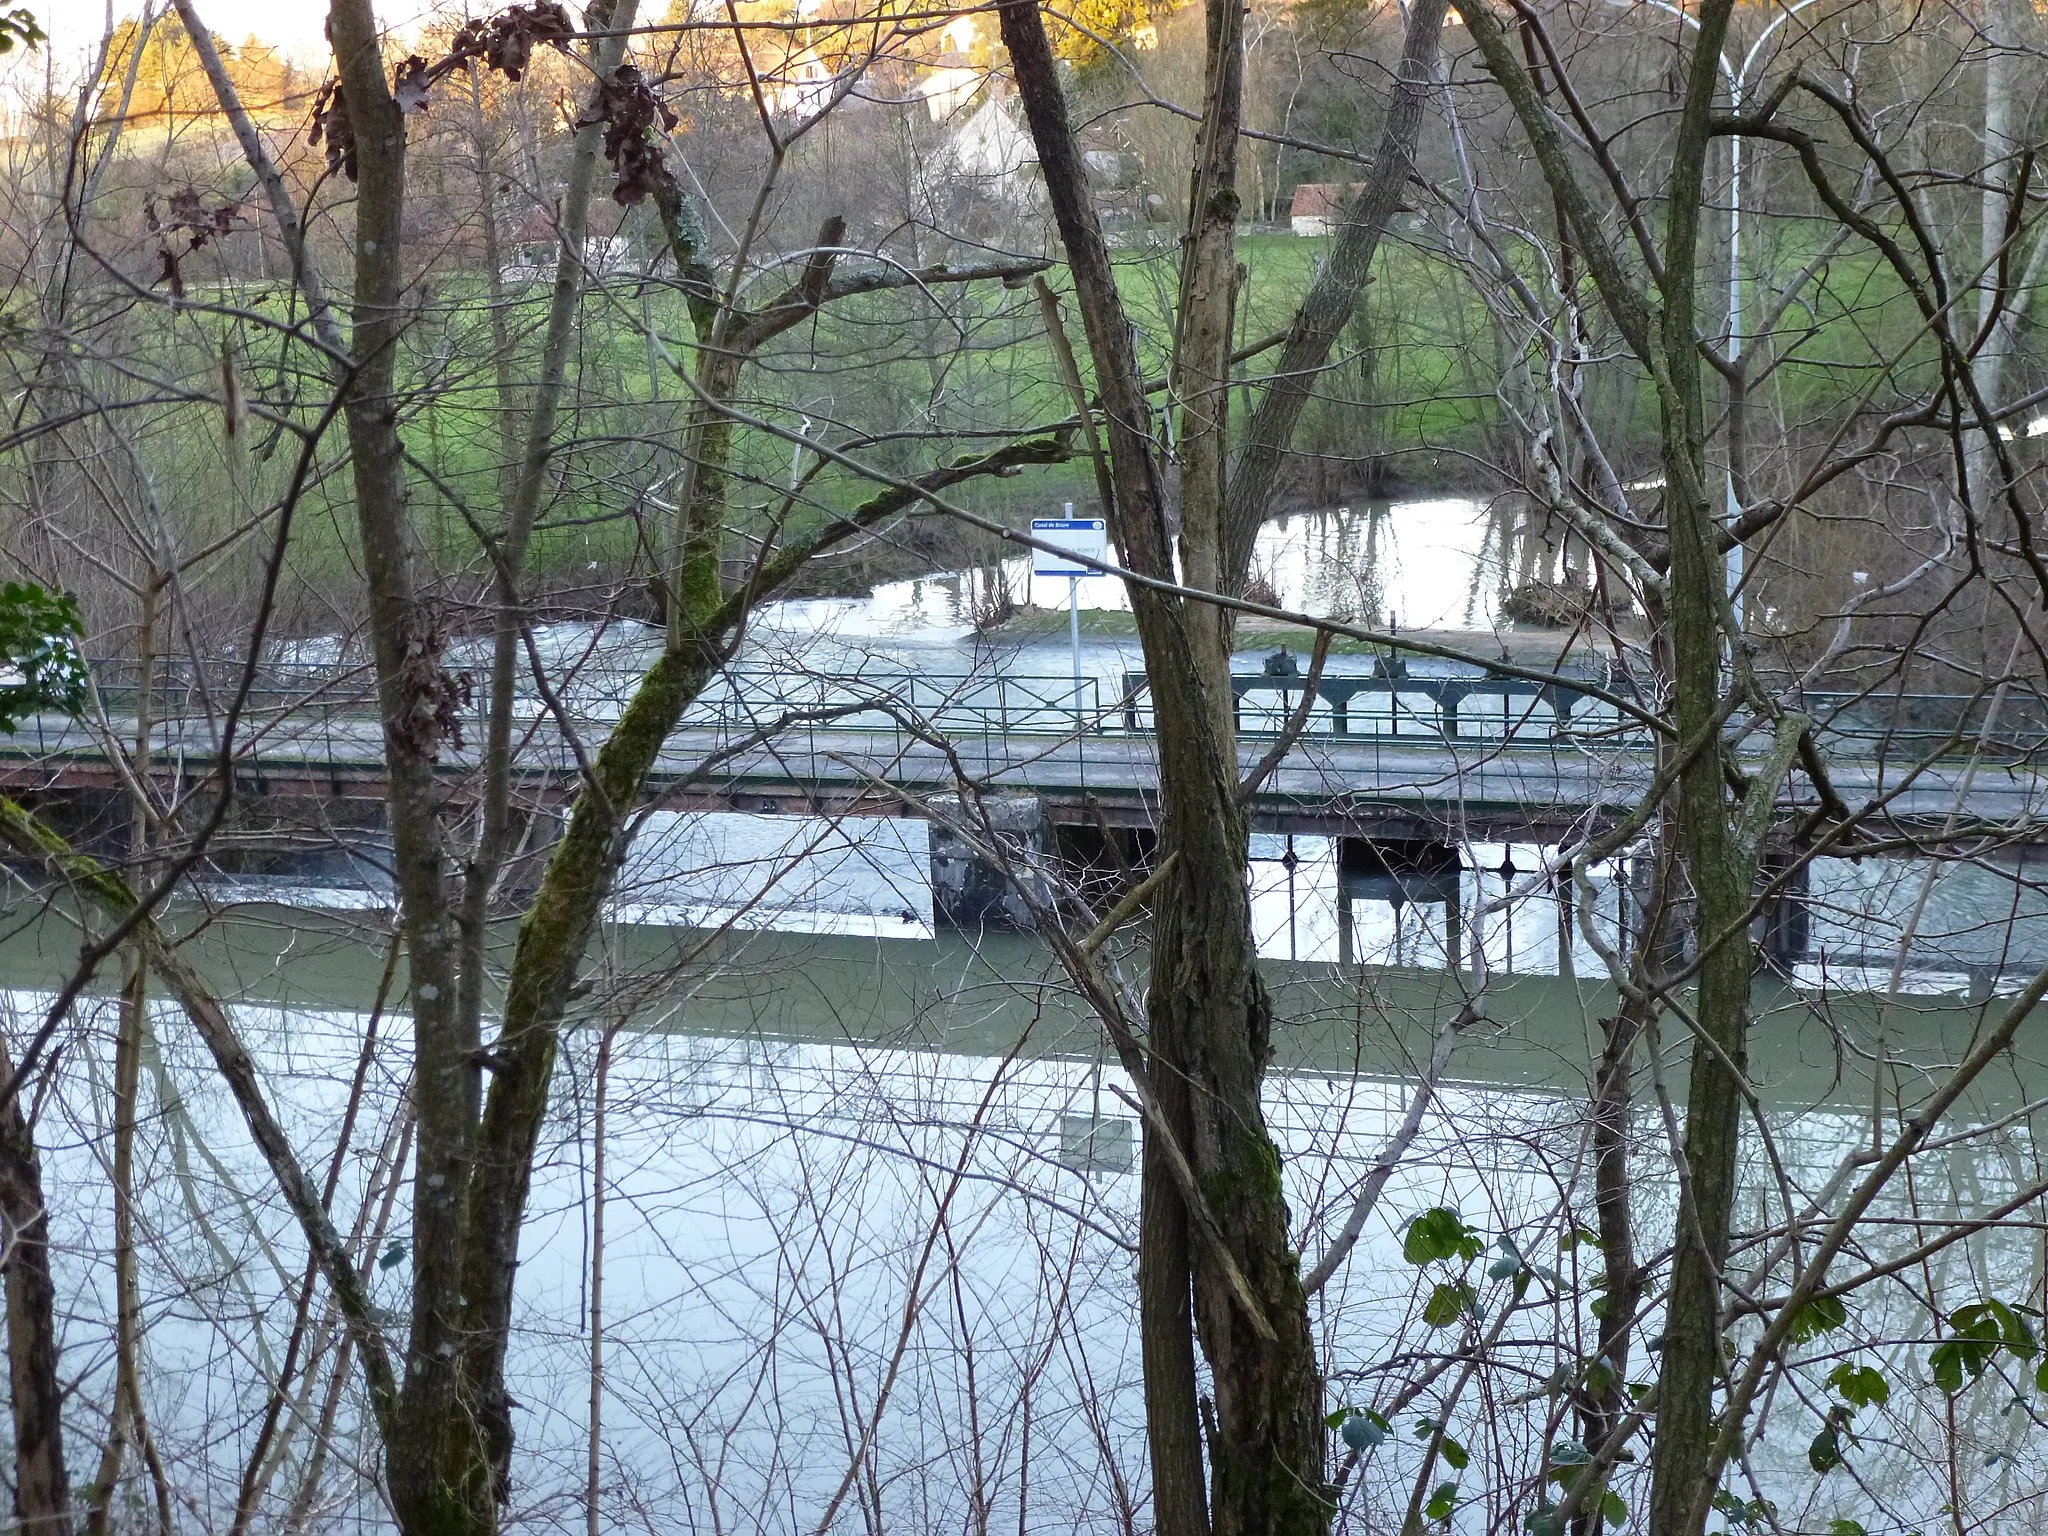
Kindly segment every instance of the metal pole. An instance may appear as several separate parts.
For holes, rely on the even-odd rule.
[[[1083,695],[1078,606],[1079,575],[1069,574],[1070,643],[1071,664],[1074,688],[1073,702],[1077,732],[1083,729]],[[1071,523],[1074,518],[1074,503],[1063,503],[1063,516]]]
[[[1740,134],[1730,134],[1731,200],[1728,237],[1728,315],[1729,337],[1727,355],[1731,368],[1739,363],[1742,354],[1741,231],[1742,199],[1742,143]],[[1732,542],[1725,558],[1725,580],[1737,633],[1730,643],[1738,646],[1743,625],[1743,599],[1740,590],[1744,572],[1744,549],[1739,541]],[[1731,531],[1739,519],[1741,509],[1737,491],[1731,425],[1731,443],[1727,461],[1724,500],[1725,514]],[[1739,116],[1742,108],[1742,75],[1746,75],[1748,59],[1741,74],[1727,74],[1732,115]]]
[[[1079,576],[1069,575],[1070,645],[1074,692],[1074,706],[1077,730],[1082,727],[1083,713],[1083,695],[1078,606],[1078,592]]]

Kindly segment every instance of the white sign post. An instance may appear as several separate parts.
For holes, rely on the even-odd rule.
[[[1070,637],[1076,723],[1080,728],[1084,713],[1078,609],[1078,589],[1080,580],[1105,574],[1084,561],[1106,562],[1110,557],[1106,521],[1102,518],[1074,518],[1072,503],[1066,503],[1062,519],[1033,519],[1030,529],[1034,539],[1054,548],[1035,548],[1033,576],[1066,577],[1069,585]]]

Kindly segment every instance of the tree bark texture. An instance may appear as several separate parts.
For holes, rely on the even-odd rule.
[[[485,953],[492,897],[502,872],[511,831],[512,752],[522,629],[526,621],[522,587],[527,553],[543,501],[584,284],[590,205],[606,130],[601,93],[594,89],[573,141],[566,184],[559,203],[558,255],[539,367],[516,461],[509,467],[509,496],[496,546],[497,601],[483,759],[486,773],[478,836],[464,873],[460,912],[462,939],[459,1015],[464,1035],[479,1034],[486,972]],[[610,31],[591,47],[589,63],[597,81],[609,80],[626,56],[626,33],[636,21],[638,0],[597,0],[587,9],[586,26]],[[494,303],[493,316],[501,326],[502,311]]]
[[[1237,755],[1230,723],[1228,656],[1214,608],[1135,584],[1130,587],[1158,721],[1161,800],[1159,857],[1178,856],[1152,940],[1148,1069],[1165,1113],[1262,1316],[1250,1317],[1206,1245],[1189,1243],[1189,1217],[1148,1126],[1141,1223],[1141,1323],[1157,1529],[1171,1534],[1325,1532],[1330,1520],[1321,1388],[1275,1148],[1265,1124],[1259,1093],[1269,1049],[1270,1007],[1253,952],[1247,880],[1248,825],[1237,798]],[[1000,24],[1075,286],[1106,421],[1114,504],[1106,510],[1125,563],[1139,574],[1171,581],[1174,572],[1148,402],[1041,17],[1032,0],[1004,0]],[[1178,376],[1198,408],[1225,365],[1209,327],[1227,311],[1234,271],[1225,219],[1235,219],[1234,154],[1215,136],[1226,126],[1234,139],[1237,66],[1213,62],[1184,291],[1207,314],[1184,318]],[[1214,1396],[1205,1494],[1189,1317],[1210,1367]],[[1216,551],[1221,490],[1207,449],[1183,466],[1202,478],[1208,526],[1194,534]],[[1211,45],[1239,47],[1229,18],[1211,15]]]
[[[412,1310],[398,1406],[399,1431],[384,1447],[393,1506],[408,1536],[442,1536],[495,1530],[495,1477],[480,1445],[459,1365],[465,1341],[460,1300],[473,1146],[480,1101],[479,1039],[458,1008],[455,932],[434,768],[439,745],[443,634],[417,588],[418,538],[408,511],[395,365],[404,325],[402,230],[406,169],[404,116],[388,84],[371,0],[330,0],[329,33],[354,139],[357,169],[354,274],[350,343],[354,366],[344,409],[385,748],[394,874],[406,942],[414,1031],[414,1097],[417,1131],[413,1193]]]
[[[1207,0],[1204,108],[1197,135],[1183,248],[1169,391],[1179,422],[1173,450],[1179,466],[1180,565],[1186,584],[1205,591],[1241,591],[1242,581],[1227,584],[1222,525],[1232,331],[1239,274],[1234,249],[1239,200],[1236,184],[1243,92],[1243,9],[1239,0]],[[1210,606],[1187,609],[1187,626],[1199,666],[1209,677],[1228,676],[1232,623],[1228,609]],[[1234,741],[1234,699],[1227,684],[1211,695],[1220,740]]]
[[[22,1110],[23,1095],[15,1094],[0,1113],[0,1240],[4,1240],[5,1311],[14,1456],[14,1508],[23,1536],[56,1536],[74,1529],[71,1490],[64,1456],[61,1415],[64,1395],[58,1372],[59,1355],[47,1215],[39,1162],[30,1126]],[[12,1076],[12,1065],[0,1050],[0,1071]]]
[[[1698,323],[1700,208],[1719,66],[1733,0],[1704,0],[1697,13],[1664,201],[1666,222],[1654,303],[1609,247],[1604,222],[1577,175],[1558,125],[1484,0],[1454,0],[1485,65],[1510,101],[1612,318],[1652,378],[1658,406],[1669,561],[1666,586],[1668,679],[1679,759],[1675,812],[1678,845],[1701,939],[1678,1208],[1659,1389],[1648,1528],[1664,1536],[1698,1536],[1713,1492],[1707,1485],[1716,1386],[1724,1376],[1719,1296],[1735,1195],[1753,961],[1744,923],[1750,907],[1755,852],[1737,833],[1739,807],[1728,789],[1719,737],[1724,645],[1740,647],[1729,620],[1720,531],[1707,490],[1707,437]]]
[[[1715,1391],[1725,1372],[1721,1322],[1721,1283],[1735,1198],[1753,959],[1745,925],[1751,898],[1751,875],[1733,828],[1719,736],[1726,575],[1716,520],[1706,495],[1705,412],[1697,331],[1697,248],[1710,115],[1731,0],[1702,5],[1673,162],[1665,243],[1661,338],[1668,378],[1659,395],[1670,556],[1668,583],[1678,750],[1690,752],[1677,787],[1679,836],[1701,941],[1683,1154],[1687,1176],[1681,1188],[1666,1318],[1650,1507],[1651,1529],[1693,1536],[1703,1527]]]
[[[629,814],[675,721],[721,665],[747,611],[793,577],[806,559],[960,481],[1069,457],[1064,438],[1025,439],[889,489],[795,545],[771,554],[738,593],[725,593],[719,577],[734,385],[753,350],[836,296],[885,286],[1028,275],[1044,262],[861,277],[832,285],[833,254],[815,256],[799,285],[757,314],[735,310],[727,346],[701,358],[699,410],[681,565],[672,575],[673,638],[598,751],[519,931],[498,1039],[482,1050],[482,925],[506,839],[503,782],[520,616],[519,567],[539,510],[571,345],[588,200],[604,130],[593,122],[576,139],[541,370],[508,486],[503,537],[492,547],[500,578],[486,816],[469,869],[460,869],[442,825],[433,771],[453,687],[442,668],[443,629],[420,584],[419,545],[407,504],[396,355],[404,324],[405,122],[385,71],[372,0],[329,0],[329,28],[354,148],[356,236],[344,403],[385,741],[395,876],[411,986],[416,1126],[410,1336],[398,1380],[389,1369],[379,1324],[223,1018],[208,1041],[350,1321],[383,1441],[392,1503],[405,1536],[491,1536],[509,1488],[513,1427],[504,1381],[521,1220],[562,1021],[584,948],[622,856]],[[637,7],[629,0],[591,8],[610,34],[594,43],[592,62],[600,79],[615,67]],[[704,268],[677,235],[679,204],[658,196],[702,339]],[[0,830],[67,868],[74,857],[28,821],[0,813]],[[294,223],[279,215],[311,303],[324,291]],[[269,162],[251,132],[242,145],[261,179]],[[128,899],[115,881],[96,895],[113,908]],[[233,119],[232,85],[214,80]],[[161,974],[177,957],[152,954]]]

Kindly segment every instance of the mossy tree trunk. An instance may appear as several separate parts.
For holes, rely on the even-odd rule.
[[[1603,304],[1651,380],[1657,404],[1665,485],[1664,614],[1658,656],[1675,728],[1660,751],[1672,791],[1671,823],[1700,941],[1691,1014],[1693,1033],[1674,1242],[1658,1388],[1648,1527],[1664,1536],[1699,1536],[1709,1510],[1716,1391],[1725,1377],[1721,1295],[1736,1191],[1754,956],[1747,930],[1761,832],[1800,722],[1784,716],[1770,766],[1744,783],[1722,748],[1725,682],[1743,688],[1759,711],[1776,712],[1771,700],[1745,681],[1747,662],[1725,590],[1723,535],[1711,493],[1699,309],[1699,242],[1720,55],[1733,0],[1704,0],[1685,39],[1690,51],[1672,144],[1662,237],[1651,282],[1625,268],[1537,82],[1484,0],[1454,0],[1488,71],[1508,98]],[[1595,1113],[1614,1115],[1620,1078],[1608,1075]]]
[[[404,114],[386,73],[372,0],[330,0],[329,26],[352,143],[357,235],[344,402],[384,735],[396,881],[412,994],[416,1136],[412,1223],[412,1307],[400,1379],[371,1382],[394,1509],[405,1536],[492,1536],[510,1490],[514,1429],[503,1375],[512,1326],[520,1227],[570,989],[625,848],[630,815],[680,715],[728,660],[752,608],[776,594],[810,559],[958,482],[1068,457],[1064,436],[1022,438],[890,488],[804,539],[764,554],[736,592],[721,583],[733,398],[741,372],[762,346],[841,297],[888,288],[1024,279],[1048,265],[1034,261],[868,273],[834,282],[836,250],[814,256],[799,282],[758,310],[710,309],[708,272],[679,232],[679,199],[655,188],[699,338],[698,397],[685,450],[694,475],[669,580],[670,640],[601,745],[518,930],[502,1025],[487,1051],[483,1035],[484,931],[507,843],[516,649],[528,617],[521,576],[556,441],[583,265],[584,212],[604,131],[605,87],[594,88],[573,151],[559,265],[538,381],[524,405],[522,453],[510,476],[502,526],[489,542],[497,578],[491,718],[485,739],[482,833],[465,861],[446,834],[436,767],[452,685],[440,663],[446,635],[426,595],[423,558],[409,510],[395,364],[406,320]],[[591,7],[608,32],[591,42],[593,74],[608,83],[636,13],[633,0]],[[281,1137],[258,1138],[280,1182],[297,1189],[307,1182]],[[363,1289],[346,1256],[316,1242],[330,1286],[352,1296]],[[366,1372],[387,1355],[376,1318],[354,1308]],[[309,296],[324,292],[312,252],[298,239],[294,255]],[[260,180],[271,171],[259,140],[243,140]],[[238,106],[224,75],[213,81],[232,119]],[[261,1118],[252,1077],[244,1115]],[[325,1217],[298,1210],[311,1235]],[[700,345],[718,320],[716,349]]]
[[[1257,967],[1248,893],[1248,820],[1240,799],[1227,610],[1200,598],[1133,582],[1130,589],[1158,725],[1161,860],[1174,859],[1170,880],[1154,899],[1146,1074],[1160,1113],[1146,1125],[1140,1244],[1141,1331],[1157,1529],[1173,1533],[1321,1533],[1329,1528],[1322,1390],[1276,1150],[1265,1121],[1260,1093],[1270,1049],[1271,1006]],[[1275,468],[1308,393],[1256,415],[1271,451],[1252,465],[1243,487],[1226,479],[1225,405],[1229,381],[1243,41],[1238,7],[1211,0],[1203,114],[1195,157],[1170,379],[1179,416],[1180,567],[1190,588],[1236,596],[1244,587],[1253,535],[1271,497]],[[1124,564],[1141,576],[1172,583],[1175,569],[1161,481],[1166,472],[1098,219],[1093,208],[1041,16],[1029,0],[999,6],[1002,32],[1070,267],[1108,434],[1110,521]],[[1388,123],[1395,150],[1354,208],[1338,275],[1321,283],[1298,319],[1282,373],[1314,374],[1353,308],[1386,216],[1395,203],[1420,111],[1419,85]],[[1193,1351],[1198,1340],[1214,1394],[1205,1424]],[[1173,1167],[1177,1154],[1193,1169],[1198,1212]]]
[[[26,1095],[16,1091],[0,1111],[0,1243],[4,1243],[3,1281],[13,1452],[14,1509],[21,1532],[67,1536],[75,1522],[70,1481],[64,1455],[62,1413],[66,1393],[59,1376],[59,1343],[56,1331],[56,1294],[50,1258],[49,1225],[39,1158],[23,1106]],[[14,1067],[0,1050],[0,1075],[12,1080]]]

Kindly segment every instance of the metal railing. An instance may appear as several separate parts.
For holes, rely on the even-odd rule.
[[[1476,741],[1549,745],[1561,740],[1644,738],[1648,733],[1605,700],[1561,680],[1541,683],[1501,675],[1423,676],[1377,673],[1370,675],[1326,675],[1318,679],[1303,733],[1336,737],[1392,737],[1432,743]],[[1233,675],[1236,722],[1241,735],[1277,734],[1293,716],[1309,680],[1291,672]],[[1125,673],[1125,728],[1135,733],[1152,729],[1144,673]]]
[[[932,674],[875,666],[834,673],[737,666],[721,673],[685,711],[680,727],[736,735],[786,724],[817,732],[887,732],[952,737],[1151,736],[1155,727],[1146,675],[1129,671],[1116,680],[1006,673]],[[1303,734],[1324,741],[1543,749],[1641,749],[1651,734],[1640,721],[1567,679],[1539,682],[1496,674],[1416,676],[1329,674],[1318,679]],[[2004,763],[2048,758],[2048,700],[2007,697],[1995,714],[1983,696],[1814,692],[1803,700],[1827,749],[1863,761],[1982,751]],[[263,667],[247,697],[244,735],[312,744],[322,736],[348,739],[350,761],[375,744],[379,708],[370,668],[293,663]],[[238,668],[225,664],[202,676],[187,664],[163,669],[151,689],[150,717],[193,749],[201,749],[242,679]],[[570,671],[552,684],[573,726],[599,733],[622,712],[641,676],[637,670],[592,665]],[[1271,737],[1292,717],[1308,679],[1295,674],[1250,673],[1233,677],[1238,727],[1247,738]],[[110,721],[133,721],[138,703],[133,668],[104,661],[93,666],[99,711]],[[78,728],[48,717],[22,723],[13,750],[79,750]],[[480,734],[488,700],[472,678],[463,720],[468,735]],[[548,707],[537,694],[521,694],[518,712],[523,722],[547,732]]]

